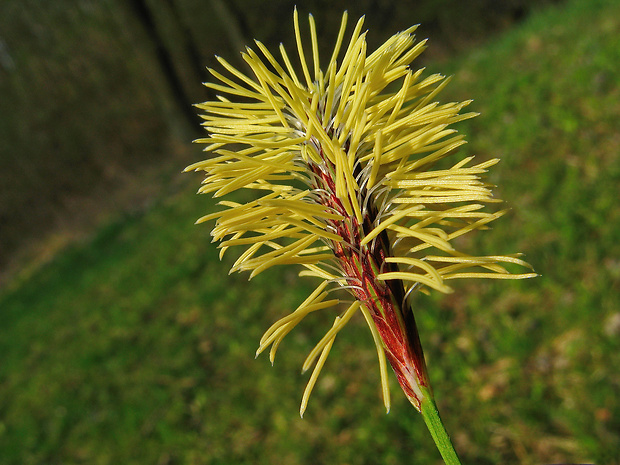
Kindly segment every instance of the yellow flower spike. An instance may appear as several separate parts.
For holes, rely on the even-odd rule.
[[[269,348],[271,363],[284,337],[312,312],[340,310],[331,329],[317,343],[303,364],[304,371],[315,365],[302,398],[300,413],[305,413],[309,397],[339,331],[360,311],[369,327],[378,355],[383,399],[387,412],[391,408],[386,366],[389,362],[407,399],[420,411],[447,465],[460,463],[436,410],[410,298],[414,291],[453,292],[445,281],[464,278],[521,279],[536,276],[535,272],[511,273],[503,265],[532,268],[517,255],[472,256],[456,249],[452,240],[471,231],[483,229],[506,211],[484,211],[485,205],[499,202],[482,178],[497,158],[472,165],[473,157],[462,158],[440,169],[434,167],[440,160],[453,156],[465,140],[450,126],[478,114],[461,112],[471,101],[440,103],[437,98],[450,79],[437,74],[423,78],[423,70],[410,70],[411,62],[426,48],[426,41],[415,43],[415,26],[394,35],[369,54],[361,17],[344,47],[347,13],[343,15],[335,45],[325,72],[321,71],[316,21],[309,16],[309,27],[312,73],[308,65],[297,9],[292,23],[301,73],[297,73],[282,43],[279,48],[280,62],[257,40],[258,53],[250,48],[241,55],[255,75],[249,77],[218,56],[223,72],[210,70],[215,82],[205,84],[219,93],[216,100],[198,104],[208,136],[197,140],[214,156],[185,168],[206,173],[200,192],[223,197],[245,188],[257,192],[257,199],[244,203],[222,200],[219,211],[202,216],[196,223],[216,220],[211,236],[220,243],[220,257],[230,249],[243,248],[230,271],[249,271],[251,277],[275,265],[299,265],[300,275],[321,280],[316,290],[292,313],[276,321],[261,338],[257,355]],[[344,310],[339,305],[345,301],[350,305]]]

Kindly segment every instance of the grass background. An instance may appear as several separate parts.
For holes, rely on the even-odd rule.
[[[248,283],[246,275],[226,276],[233,254],[220,263],[205,226],[191,226],[195,219],[213,208],[213,200],[193,195],[199,178],[166,173],[161,195],[149,208],[124,215],[99,230],[93,237],[65,249],[45,265],[20,275],[0,292],[0,464],[177,464],[333,463],[346,464],[440,463],[440,457],[419,415],[409,406],[392,379],[393,410],[386,416],[381,403],[378,369],[372,340],[361,317],[352,320],[335,344],[303,420],[298,417],[298,405],[307,377],[297,374],[305,355],[331,324],[332,315],[317,315],[288,336],[271,368],[266,356],[253,360],[260,334],[274,321],[295,307],[313,287],[313,281],[297,279],[295,268],[274,268]],[[620,212],[618,201],[620,177],[618,120],[620,116],[620,2],[608,0],[581,1],[543,10],[491,43],[457,58],[429,64],[429,70],[456,75],[443,99],[475,98],[471,108],[483,115],[460,126],[470,142],[462,153],[503,160],[490,174],[499,197],[506,199],[513,212],[470,239],[466,246],[477,253],[524,252],[542,277],[522,282],[463,281],[453,296],[418,296],[414,304],[439,408],[465,464],[620,463]]]

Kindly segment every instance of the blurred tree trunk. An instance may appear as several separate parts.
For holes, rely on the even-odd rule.
[[[200,69],[196,62],[197,53],[192,38],[188,36],[187,27],[184,27],[173,0],[130,0],[129,3],[135,15],[142,25],[153,46],[162,73],[166,80],[180,112],[187,120],[190,126],[195,126],[198,121],[192,108],[191,89],[202,80]]]

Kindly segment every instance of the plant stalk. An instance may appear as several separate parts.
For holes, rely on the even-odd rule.
[[[449,436],[441,419],[432,394],[427,388],[423,388],[424,397],[421,403],[421,413],[435,443],[446,465],[462,465]]]

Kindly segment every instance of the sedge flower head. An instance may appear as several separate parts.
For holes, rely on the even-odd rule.
[[[377,350],[385,405],[390,408],[386,363],[390,363],[406,396],[417,409],[430,391],[426,366],[409,298],[414,291],[451,292],[450,281],[462,278],[527,278],[535,273],[512,274],[502,265],[508,263],[530,267],[516,255],[472,256],[456,249],[453,240],[473,230],[483,229],[505,211],[485,211],[485,204],[496,202],[489,185],[480,178],[498,159],[476,162],[472,156],[436,166],[439,161],[452,158],[465,139],[450,126],[476,114],[461,112],[471,102],[439,103],[437,96],[449,80],[437,73],[424,77],[423,71],[410,68],[411,62],[425,49],[425,41],[415,41],[415,26],[392,36],[374,52],[368,52],[362,17],[345,41],[347,14],[343,16],[333,53],[324,71],[320,66],[317,34],[313,16],[309,17],[310,47],[304,45],[296,10],[293,23],[298,50],[294,60],[280,44],[278,59],[258,40],[257,51],[249,48],[241,55],[254,75],[249,77],[218,56],[223,71],[209,70],[218,82],[205,84],[219,94],[216,100],[200,104],[208,137],[199,140],[213,156],[186,169],[206,172],[201,191],[220,198],[243,188],[257,192],[255,199],[244,203],[222,199],[219,210],[203,217],[198,222],[214,220],[213,241],[220,241],[221,255],[233,246],[243,250],[230,271],[250,271],[250,278],[275,265],[300,265],[300,274],[321,280],[316,289],[296,310],[273,324],[262,337],[257,354],[269,348],[271,362],[283,338],[310,313],[329,310],[337,312],[333,325],[309,354],[302,369],[314,368],[302,399],[301,414],[338,332],[357,314],[361,314],[368,325]]]

